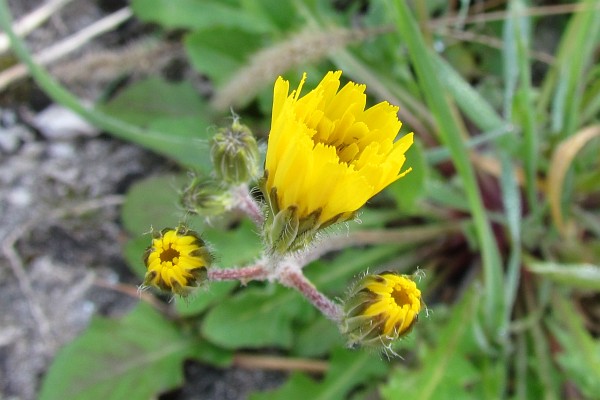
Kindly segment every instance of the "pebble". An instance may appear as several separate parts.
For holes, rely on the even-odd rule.
[[[101,132],[96,128],[71,110],[57,104],[52,104],[34,117],[32,123],[44,137],[50,140],[70,140],[79,137],[91,137],[96,136]]]

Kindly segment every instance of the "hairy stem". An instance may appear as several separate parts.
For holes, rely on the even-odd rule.
[[[252,280],[265,280],[269,277],[269,273],[261,263],[256,265],[239,268],[225,268],[227,269],[212,268],[208,270],[208,279],[211,281],[222,281],[237,280],[243,283]]]
[[[285,264],[279,271],[277,278],[282,285],[296,289],[299,292],[329,319],[337,323],[341,321],[343,314],[341,306],[333,301],[317,290],[315,286],[304,276],[299,266],[295,264]]]
[[[260,206],[252,196],[248,189],[246,185],[242,185],[232,189],[232,193],[234,197],[234,207],[249,216],[252,220],[258,227],[262,227],[264,220],[264,216],[262,210]]]

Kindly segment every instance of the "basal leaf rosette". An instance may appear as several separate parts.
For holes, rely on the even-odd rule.
[[[264,233],[267,245],[272,252],[284,253],[301,249],[311,242],[318,230],[336,223],[353,219],[357,211],[372,197],[389,185],[409,172],[410,168],[402,171],[406,152],[413,142],[412,132],[395,141],[401,126],[397,116],[398,108],[384,101],[366,109],[366,86],[350,82],[340,89],[341,71],[328,72],[316,88],[305,95],[299,96],[306,78],[305,74],[297,89],[289,93],[289,82],[280,77],[275,82],[271,129],[269,134],[264,176],[261,182],[261,189],[267,202],[268,210]]]

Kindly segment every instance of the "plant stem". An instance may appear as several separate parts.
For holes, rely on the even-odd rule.
[[[252,196],[249,191],[247,185],[241,185],[237,187],[232,189],[232,193],[234,197],[235,208],[241,211],[250,217],[255,224],[259,227],[262,227],[264,220],[264,216],[262,210],[260,206]]]
[[[337,323],[341,321],[343,314],[341,306],[333,301],[317,290],[315,286],[304,276],[299,265],[294,263],[287,263],[278,269],[277,278],[282,285],[295,289],[299,292],[329,319]]]
[[[244,284],[248,281],[253,280],[268,280],[269,274],[262,264],[259,264],[240,268],[225,268],[227,269],[212,268],[208,270],[208,279],[211,281],[222,281],[237,280]]]

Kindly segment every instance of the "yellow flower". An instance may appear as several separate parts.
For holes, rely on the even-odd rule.
[[[269,136],[264,175],[260,186],[270,209],[266,223],[265,237],[272,250],[283,252],[296,250],[305,246],[314,236],[317,230],[338,222],[352,219],[359,208],[387,186],[409,172],[410,168],[401,172],[405,159],[405,153],[414,140],[411,132],[394,142],[402,123],[397,118],[398,108],[382,101],[366,110],[366,86],[350,82],[339,90],[341,71],[328,73],[314,90],[301,97],[300,93],[306,77],[304,74],[298,89],[289,94],[289,82],[279,77],[275,84],[271,128]]]
[[[342,333],[346,335],[351,346],[358,345],[379,345],[388,346],[391,342],[408,333],[417,321],[422,304],[421,293],[410,276],[397,274],[389,272],[376,275],[366,275],[356,284],[350,292],[344,308],[345,314],[342,324]]]
[[[207,269],[210,265],[212,258],[204,242],[195,232],[188,229],[183,224],[176,229],[166,228],[155,234],[150,247],[148,247],[144,255],[144,260],[147,270],[144,282],[144,286],[154,286],[164,291],[184,296],[189,294],[190,290],[206,280]]]

